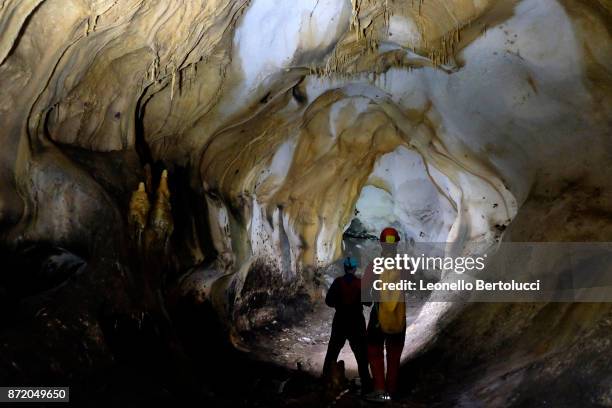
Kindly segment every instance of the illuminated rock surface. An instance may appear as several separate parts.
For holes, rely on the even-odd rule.
[[[196,294],[197,301],[221,319],[220,328],[239,349],[248,346],[249,333],[276,322],[296,322],[325,289],[323,269],[342,256],[343,233],[357,217],[365,234],[377,235],[381,227],[393,224],[408,242],[449,242],[453,253],[476,253],[500,241],[612,241],[611,6],[610,1],[548,0],[280,1],[7,0],[0,2],[0,234],[8,267],[1,274],[6,308],[18,306],[20,323],[0,333],[3,377],[35,382],[49,373],[75,378],[117,358],[111,322],[124,319],[124,327],[147,311],[160,338],[170,345],[179,344],[168,318],[180,314],[179,299]],[[408,393],[433,394],[428,384],[459,383],[436,397],[464,405],[505,406],[571,400],[612,407],[612,372],[610,359],[612,320],[610,304],[461,304],[424,303],[409,329],[404,353]],[[128,227],[145,209],[129,202],[142,181],[151,201],[151,227],[135,232]],[[34,356],[22,357],[31,345],[21,337],[31,333],[53,333]],[[442,367],[453,367],[458,379],[439,378]],[[168,168],[169,187],[158,187],[161,171]],[[263,351],[257,359],[280,362]]]

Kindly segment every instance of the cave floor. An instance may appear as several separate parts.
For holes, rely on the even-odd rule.
[[[347,341],[338,359],[345,361],[347,384],[343,387],[329,390],[319,378],[322,370],[330,334],[334,310],[330,308],[321,300],[296,324],[285,326],[278,322],[253,332],[251,336],[245,340],[251,358],[264,364],[271,364],[283,370],[277,371],[272,380],[268,376],[262,375],[261,381],[267,383],[267,388],[273,387],[275,403],[281,406],[299,407],[312,406],[362,407],[379,407],[381,403],[372,403],[361,398],[358,388],[353,385],[354,381],[358,376],[355,360]],[[414,320],[424,302],[416,299],[408,302],[408,325]],[[392,407],[423,407],[427,405],[404,398],[384,405]],[[367,322],[371,308],[364,307],[364,313]],[[265,399],[268,404],[271,399]]]
[[[290,369],[300,369],[312,375],[317,376],[321,373],[331,331],[331,325],[334,314],[334,309],[327,307],[321,299],[314,307],[300,322],[291,326],[281,327],[276,323],[256,331],[247,343],[251,353],[257,356],[266,356],[266,361]],[[340,354],[339,359],[345,361],[346,375],[349,380],[358,376],[356,362],[347,341]],[[408,326],[413,322],[424,303],[415,301],[407,304]],[[367,323],[369,318],[370,308],[364,306],[364,314]]]
[[[286,406],[308,406],[310,400],[314,404],[321,399],[321,393],[327,393],[325,399],[332,402],[332,406],[359,406],[364,407],[381,405],[374,403],[370,403],[361,398],[358,389],[352,385],[358,376],[356,362],[347,341],[338,359],[345,361],[346,376],[349,381],[346,387],[330,391],[320,382],[313,382],[321,373],[330,335],[334,309],[327,307],[321,299],[300,321],[292,325],[284,326],[277,322],[267,327],[257,330],[245,341],[250,351],[249,354],[256,360],[264,361],[286,369],[287,377],[277,379],[278,393],[281,397],[290,384],[299,389],[297,398],[287,395]],[[408,303],[408,325],[413,322],[423,304],[423,301],[413,301]],[[424,405],[403,399],[386,405],[386,406],[409,407],[419,407]],[[299,385],[299,377],[310,378],[311,386]],[[364,313],[367,322],[370,312],[370,307],[364,307]]]
[[[339,358],[345,361],[347,381],[339,385],[326,383],[320,376],[329,338],[334,310],[326,306],[320,299],[301,319],[292,324],[277,322],[243,335],[243,344],[249,352],[214,347],[215,352],[211,354],[209,346],[205,346],[210,333],[215,328],[188,325],[189,332],[185,333],[190,340],[191,360],[198,374],[192,386],[195,400],[205,401],[220,407],[324,407],[328,406],[347,407],[376,407],[382,405],[363,400],[359,389],[351,380],[357,377],[356,363],[347,343]],[[410,395],[384,405],[391,407],[423,407],[428,405],[415,402]],[[364,313],[368,318],[369,308],[365,308]],[[416,317],[416,310],[408,314]],[[194,321],[189,317],[188,322]]]

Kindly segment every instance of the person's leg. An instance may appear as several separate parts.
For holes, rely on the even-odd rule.
[[[403,333],[386,335],[386,340],[385,340],[387,355],[387,366],[386,389],[389,394],[393,396],[397,393],[397,389],[399,370],[402,351],[404,346],[405,336],[405,331],[401,332]]]
[[[375,391],[384,391],[385,389],[384,351],[384,336],[380,329],[370,326],[367,332],[367,342],[368,358],[372,374],[373,382],[373,387]]]
[[[344,325],[340,324],[340,321],[334,315],[334,319],[332,323],[332,329],[327,351],[324,362],[323,371],[323,376],[329,375],[332,364],[336,362],[341,350],[346,342],[346,334],[344,329]]]
[[[356,317],[351,327],[352,328],[348,338],[350,346],[355,356],[358,367],[359,374],[362,386],[362,391],[369,391],[371,387],[371,380],[368,365],[367,338],[365,322],[363,315],[361,315]]]

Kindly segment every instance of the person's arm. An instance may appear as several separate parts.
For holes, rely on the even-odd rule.
[[[336,278],[330,287],[328,291],[325,299],[325,303],[330,307],[335,307],[338,303],[338,287],[339,283],[338,282],[338,278]]]

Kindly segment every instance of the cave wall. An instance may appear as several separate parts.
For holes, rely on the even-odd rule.
[[[9,251],[40,242],[64,248],[88,260],[92,290],[124,287],[114,302],[131,304],[130,288],[138,286],[138,267],[131,263],[129,220],[131,194],[142,180],[153,200],[162,169],[168,168],[174,230],[171,263],[176,275],[194,271],[181,286],[210,300],[228,325],[248,329],[275,319],[274,302],[300,294],[316,298],[316,270],[340,257],[342,234],[352,220],[365,191],[376,189],[393,203],[394,221],[414,241],[450,241],[449,253],[481,252],[503,238],[499,226],[511,226],[505,240],[609,241],[611,155],[610,122],[610,4],[606,1],[506,0],[429,0],[409,2],[306,0],[294,2],[216,0],[207,2],[120,0],[7,0],[0,3],[0,124],[0,238]],[[478,306],[428,304],[418,317],[406,356],[431,346],[442,327],[480,313]],[[480,331],[496,331],[496,322],[475,319]],[[371,233],[381,224],[363,208]],[[417,203],[435,202],[439,205],[416,212]],[[588,320],[595,327],[605,314],[603,309]],[[254,301],[262,313],[250,313]]]

